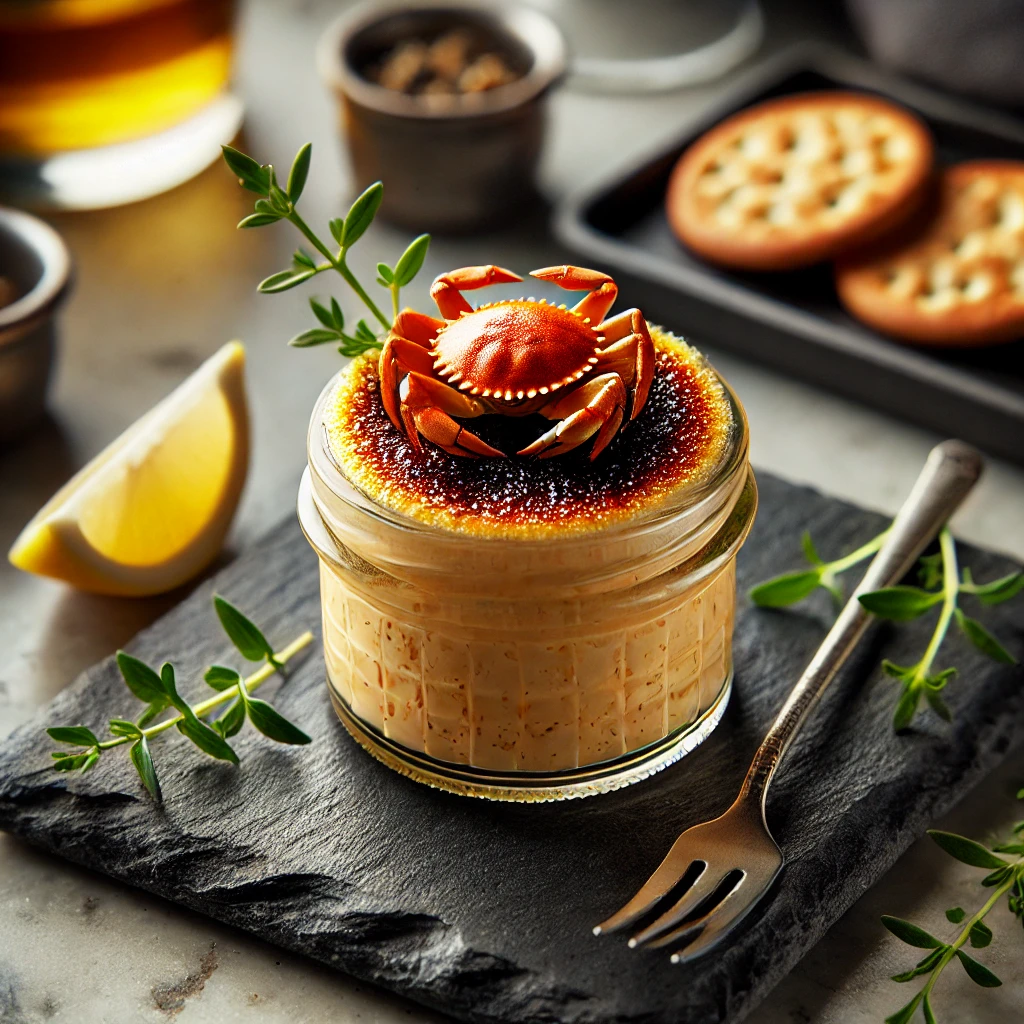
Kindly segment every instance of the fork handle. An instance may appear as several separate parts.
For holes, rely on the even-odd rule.
[[[909,496],[894,520],[882,546],[872,561],[859,585],[845,606],[801,677],[790,693],[754,758],[741,790],[740,799],[754,798],[760,801],[763,814],[765,796],[776,767],[817,701],[854,649],[869,624],[870,616],[857,599],[860,594],[896,584],[905,574],[973,487],[982,472],[983,459],[976,449],[959,440],[948,440],[933,448]]]

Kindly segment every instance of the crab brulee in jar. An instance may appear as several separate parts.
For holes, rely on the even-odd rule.
[[[357,741],[386,764],[423,782],[468,795],[527,801],[600,793],[642,779],[694,749],[720,721],[731,689],[736,557],[757,508],[744,412],[732,392],[696,350],[631,309],[609,317],[618,289],[604,273],[568,266],[532,271],[534,277],[586,295],[573,307],[529,299],[495,301],[473,308],[463,292],[522,279],[508,270],[486,266],[458,269],[436,278],[431,290],[438,316],[405,310],[397,318],[381,353],[356,357],[327,385],[314,410],[308,437],[308,466],[299,494],[300,523],[320,558],[324,645],[329,689],[338,714]]]

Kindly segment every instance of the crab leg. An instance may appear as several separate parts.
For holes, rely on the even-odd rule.
[[[403,429],[397,398],[399,380],[403,374],[413,371],[427,375],[432,373],[434,360],[429,352],[438,331],[445,326],[444,322],[407,308],[398,314],[379,357],[378,366],[382,402],[389,418],[398,430]]]
[[[492,265],[459,268],[438,276],[431,285],[430,294],[443,316],[448,320],[458,319],[462,313],[472,312],[473,308],[461,293],[461,290],[472,290],[495,284],[522,281],[521,277],[508,270]]]
[[[566,290],[573,291],[588,289],[589,293],[573,307],[573,311],[596,326],[603,320],[614,303],[618,292],[617,286],[611,277],[598,271],[566,265],[538,269],[530,272],[533,277],[551,282]]]
[[[518,454],[546,458],[562,454],[579,446],[596,433],[597,437],[590,454],[590,460],[595,459],[616,434],[623,419],[627,397],[623,379],[617,373],[605,373],[541,408],[538,412],[547,418],[560,420],[555,426]]]
[[[454,420],[452,416],[471,418],[482,415],[486,410],[482,403],[450,388],[433,378],[417,372],[410,372],[403,380],[399,390],[400,412],[407,436],[416,450],[421,450],[419,434],[451,454],[473,458],[480,456],[504,457],[503,453],[491,447]]]
[[[601,323],[598,328],[605,339],[605,347],[597,353],[597,370],[618,372],[631,390],[632,404],[630,419],[635,419],[646,402],[654,372],[655,350],[646,321],[638,309],[634,308],[623,312]]]

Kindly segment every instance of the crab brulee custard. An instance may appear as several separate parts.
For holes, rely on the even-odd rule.
[[[632,309],[608,318],[617,290],[609,276],[573,266],[546,268],[533,275],[586,296],[573,308],[535,300],[502,300],[473,308],[462,292],[520,278],[498,267],[471,267],[441,275],[430,290],[441,315],[400,312],[381,353],[356,357],[327,385],[314,410],[308,437],[308,466],[299,494],[299,519],[320,560],[324,647],[330,695],[343,722],[356,739],[380,760],[411,777],[455,792],[498,799],[555,799],[607,791],[647,777],[703,741],[722,717],[731,687],[736,555],[749,530],[757,502],[744,413],[734,394],[697,351]]]

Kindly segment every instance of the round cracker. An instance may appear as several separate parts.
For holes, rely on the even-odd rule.
[[[672,172],[666,198],[666,212],[672,229],[683,243],[707,260],[739,269],[780,270],[810,265],[876,238],[910,218],[926,195],[934,154],[932,139],[924,124],[907,110],[868,94],[836,91],[795,95],[759,104],[723,121],[687,149]]]
[[[974,346],[1005,342],[1024,336],[1024,161],[973,161],[951,167],[940,174],[936,214],[909,239],[858,254],[836,265],[836,286],[841,301],[852,314],[879,331],[915,343],[949,346]]]

